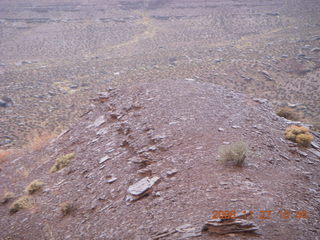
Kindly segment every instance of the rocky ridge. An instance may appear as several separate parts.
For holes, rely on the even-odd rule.
[[[1,238],[6,239],[191,239],[213,239],[218,237],[202,230],[214,211],[235,211],[240,214],[247,209],[255,213],[250,221],[235,220],[235,224],[259,228],[257,234],[250,237],[262,239],[314,239],[319,235],[319,155],[319,136],[315,136],[312,150],[302,149],[283,138],[284,130],[289,123],[273,113],[267,100],[253,99],[210,83],[202,83],[192,80],[169,80],[160,85],[155,82],[136,84],[120,89],[108,89],[93,100],[96,104],[71,128],[64,132],[43,150],[12,159],[1,166],[0,192],[11,191],[16,197],[24,195],[24,188],[35,179],[40,179],[44,184],[43,188],[31,196],[31,207],[9,215],[10,200],[0,206],[1,218]],[[247,142],[251,153],[243,168],[225,166],[218,161],[218,147],[239,140]],[[57,158],[70,153],[75,153],[68,166],[55,173],[47,173]],[[72,201],[76,210],[67,216],[62,216],[58,205],[65,201]],[[218,239],[228,239],[236,236],[240,239],[248,237],[247,233],[226,233]],[[278,211],[288,209],[293,215],[288,219],[280,219]],[[259,211],[272,211],[271,219],[259,219]],[[308,213],[307,219],[298,219],[292,216],[302,210]]]

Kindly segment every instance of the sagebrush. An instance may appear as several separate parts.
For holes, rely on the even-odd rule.
[[[308,128],[302,126],[292,125],[288,127],[287,127],[285,131],[285,138],[292,141],[297,143],[302,146],[307,147],[308,147],[314,138],[313,137]]]
[[[75,157],[75,153],[73,152],[62,156],[58,158],[57,158],[55,163],[51,168],[49,171],[50,173],[54,173],[64,168],[69,165],[70,160],[74,158]]]
[[[236,142],[230,145],[227,145],[220,147],[219,152],[220,160],[225,163],[234,165],[239,167],[244,165],[245,160],[247,157],[249,151],[248,150],[248,146],[245,142],[241,141],[237,142]]]

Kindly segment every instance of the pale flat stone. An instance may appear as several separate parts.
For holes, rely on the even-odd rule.
[[[152,188],[153,185],[160,179],[159,177],[155,177],[149,178],[150,177],[145,177],[129,187],[128,189],[128,193],[134,196],[138,196],[142,195]]]
[[[100,165],[101,164],[107,161],[108,160],[112,159],[111,158],[111,157],[107,155],[103,157],[99,160]]]

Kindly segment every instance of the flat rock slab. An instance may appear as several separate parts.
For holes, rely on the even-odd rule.
[[[87,128],[94,127],[98,127],[102,125],[102,124],[106,122],[104,115],[103,115],[99,117],[93,122],[93,124],[88,125]]]
[[[234,219],[231,221],[211,220],[208,221],[203,228],[203,231],[219,234],[239,233],[246,232],[254,232],[258,230],[258,227],[251,221],[246,220],[242,219]]]
[[[145,195],[160,178],[156,176],[151,178],[150,177],[146,177],[140,180],[128,188],[128,193],[135,197],[135,200]]]
[[[107,155],[103,157],[99,160],[100,165],[101,164],[104,163],[106,161],[111,159],[111,157]]]

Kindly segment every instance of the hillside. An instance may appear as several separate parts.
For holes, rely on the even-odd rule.
[[[283,137],[285,128],[289,125],[288,121],[274,114],[268,101],[252,98],[211,83],[205,83],[189,79],[132,84],[126,87],[109,88],[92,100],[91,108],[79,121],[40,151],[16,154],[0,165],[0,194],[11,191],[15,197],[0,205],[0,238],[20,240],[41,239],[207,239],[315,239],[320,235],[319,222],[319,187],[319,151],[315,149],[320,142],[319,134],[315,133],[314,148],[301,148]],[[206,222],[213,216],[212,212],[221,210],[241,213],[245,210],[254,212],[252,221],[259,229],[255,234],[235,233],[219,236],[201,230]],[[219,161],[219,148],[241,140],[248,144],[250,151],[243,167],[225,165]],[[26,209],[9,212],[10,205],[22,195],[28,195]],[[34,180],[42,181],[43,185],[29,195],[23,191]],[[279,210],[288,210],[291,214],[289,219],[282,219]],[[260,219],[261,211],[272,211],[269,219]],[[72,207],[61,212],[60,204],[70,201]],[[306,211],[306,218],[297,218],[298,211]],[[60,165],[53,169],[56,159],[60,159]],[[65,168],[58,171],[64,159]]]

